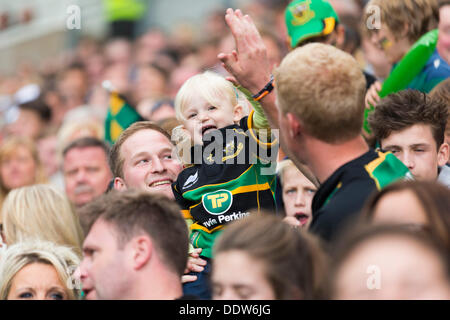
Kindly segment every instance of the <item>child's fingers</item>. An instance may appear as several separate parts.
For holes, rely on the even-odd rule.
[[[378,81],[377,80],[374,84],[377,91],[377,92],[381,91],[382,87],[382,84]]]
[[[232,82],[235,86],[239,86],[239,84],[237,80],[232,76],[228,76],[227,75],[226,80]]]
[[[196,281],[197,280],[197,276],[193,275],[183,275],[181,279],[182,284]]]
[[[379,91],[378,88],[380,88],[380,84],[374,83],[369,89],[366,94],[366,99],[365,97],[366,103],[366,108],[370,108],[370,106],[376,106],[376,105],[380,100],[380,98],[378,92]]]
[[[191,273],[192,272],[202,272],[204,269],[204,267],[198,264],[190,263],[188,266],[188,267]]]
[[[189,258],[188,261],[188,266],[191,265],[205,266],[207,263],[204,259],[198,258]]]
[[[292,217],[287,217],[283,219],[284,222],[294,227],[300,227],[301,225],[300,223],[296,218]]]

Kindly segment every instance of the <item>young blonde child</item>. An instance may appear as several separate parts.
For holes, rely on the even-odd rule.
[[[219,75],[212,72],[206,71],[187,80],[180,89],[175,99],[175,109],[178,120],[182,122],[189,146],[188,154],[183,153],[183,161],[189,163],[172,186],[173,192],[185,218],[192,220],[191,228],[191,242],[195,248],[202,248],[201,256],[208,261],[212,256],[212,248],[215,240],[227,223],[246,217],[251,209],[275,211],[275,172],[277,153],[277,141],[268,134],[269,125],[259,104],[252,101],[253,108],[250,113],[246,112],[248,102],[234,85]],[[208,288],[205,277],[209,271],[209,262],[203,272],[197,275],[197,280],[192,285],[200,287],[193,291],[185,292],[201,296],[198,290]]]

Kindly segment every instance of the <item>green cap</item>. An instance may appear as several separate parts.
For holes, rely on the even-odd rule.
[[[334,29],[336,24],[339,20],[337,14],[329,2],[324,0],[293,0],[287,7],[285,11],[285,19],[291,47],[294,48],[302,41],[311,37],[329,35]]]

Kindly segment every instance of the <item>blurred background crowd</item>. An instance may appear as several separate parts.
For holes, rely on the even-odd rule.
[[[235,41],[224,19],[226,7],[239,8],[250,14],[265,44],[271,67],[278,66],[290,49],[285,20],[285,10],[290,0],[197,0],[190,2],[179,0],[64,0],[14,1],[0,0],[0,207],[5,213],[0,216],[0,223],[14,225],[14,230],[3,231],[3,237],[8,239],[8,246],[21,241],[21,233],[45,234],[52,243],[28,244],[21,248],[12,247],[7,256],[13,263],[2,266],[11,278],[25,265],[30,264],[20,253],[30,253],[34,258],[54,266],[60,277],[64,268],[75,269],[82,255],[83,232],[74,211],[106,191],[113,177],[108,165],[109,146],[104,143],[108,128],[104,125],[111,102],[111,90],[118,92],[134,107],[142,119],[153,121],[169,132],[180,124],[175,115],[174,99],[181,86],[191,77],[206,70],[225,76],[230,76],[218,59],[218,53],[234,51]],[[300,240],[287,223],[274,228],[278,222],[266,217],[267,221],[261,220],[259,228],[249,228],[251,223],[258,225],[256,221],[236,225],[218,245],[218,253],[242,246],[246,251],[245,244],[234,242],[233,233],[246,235],[267,250],[266,257],[283,251],[283,259],[297,251],[284,251],[290,245],[277,242],[280,247],[271,247],[278,237],[296,246],[306,246],[309,251],[290,268],[306,268],[306,277],[312,277],[310,292],[315,292],[325,266],[332,265],[335,271],[329,295],[338,298],[353,298],[360,288],[345,287],[355,274],[345,268],[345,259],[370,247],[374,238],[383,243],[362,260],[386,254],[386,268],[396,269],[388,264],[397,257],[396,252],[404,252],[404,271],[408,268],[409,259],[407,247],[416,253],[422,249],[424,268],[436,266],[435,278],[423,280],[424,286],[438,288],[425,298],[449,297],[448,258],[433,241],[415,237],[408,231],[387,228],[349,236],[347,247],[338,252],[339,258],[330,263],[322,257],[314,257],[317,244],[306,236]],[[394,65],[373,41],[362,20],[367,0],[329,0],[338,15],[345,34],[339,47],[354,57],[373,83],[387,79]],[[416,206],[434,229],[447,247],[449,218],[442,215],[448,203],[448,190],[425,184],[418,184],[417,194],[409,195],[417,201],[423,201],[418,194],[439,194],[443,197]],[[305,216],[292,218],[295,224],[311,224],[311,205],[314,194],[320,186],[316,179],[307,179],[288,161],[278,170],[284,190],[304,179],[310,194],[305,206],[310,208]],[[364,217],[371,221],[381,197],[365,207]],[[306,294],[302,295],[274,295],[269,297],[278,299],[315,298],[316,294]],[[75,298],[78,292],[71,296],[61,293],[62,289],[49,298]],[[55,244],[73,246],[75,254],[56,248]],[[284,196],[286,212],[298,204]],[[0,299],[6,299],[10,289],[0,286]],[[400,184],[399,191],[394,188],[386,192],[401,192],[402,188],[414,190],[413,186]],[[400,272],[392,277],[413,279],[414,275],[405,275]],[[261,235],[268,235],[273,230],[273,235],[260,243]],[[419,283],[411,292],[421,292]],[[220,298],[220,289],[215,288],[214,295]],[[40,184],[37,189],[20,189]],[[381,241],[383,237],[393,241],[388,244]],[[255,299],[268,297],[246,295]],[[426,214],[422,209],[433,207]],[[64,263],[57,259],[66,256]],[[48,189],[41,184],[50,184]],[[275,268],[275,272],[285,272]]]

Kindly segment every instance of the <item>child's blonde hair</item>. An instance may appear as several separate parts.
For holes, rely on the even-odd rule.
[[[299,166],[296,166],[290,159],[286,159],[279,162],[278,162],[277,166],[277,170],[276,170],[280,180],[281,185],[283,186],[284,180],[284,174],[288,168],[294,168],[298,170],[310,181],[318,188],[320,187],[320,183],[319,182],[310,169],[310,168],[303,164],[299,164]]]
[[[186,119],[183,114],[183,112],[190,104],[193,98],[194,97],[199,95],[205,99],[209,103],[214,106],[222,107],[224,99],[228,99],[233,107],[239,104],[243,107],[244,113],[248,115],[248,103],[242,92],[236,88],[232,83],[213,71],[206,71],[204,72],[193,76],[184,83],[178,92],[175,99],[175,110],[177,119],[184,122]]]
[[[207,71],[193,76],[186,81],[179,90],[174,101],[174,105],[177,119],[182,123],[187,120],[182,112],[190,105],[193,98],[199,95],[205,99],[210,104],[214,106],[223,107],[223,101],[227,98],[233,107],[239,104],[242,108],[244,115],[248,115],[250,111],[251,106],[244,94],[229,81],[217,73],[210,71]],[[176,146],[176,153],[184,165],[191,164],[190,153],[184,153],[183,150],[189,150],[193,143],[192,138],[188,132],[184,128],[183,124],[174,128],[171,133],[172,140]]]

